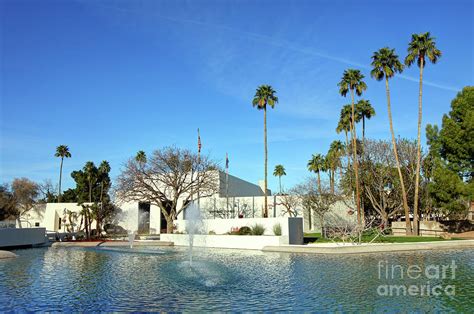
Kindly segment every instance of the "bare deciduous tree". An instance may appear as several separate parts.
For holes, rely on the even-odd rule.
[[[364,187],[364,191],[371,204],[373,209],[380,218],[383,225],[387,226],[389,218],[399,212],[403,209],[403,203],[401,195],[398,191],[394,191],[394,186],[398,186],[397,182],[396,169],[395,163],[389,142],[380,140],[366,140],[364,152],[364,158],[362,182]]]
[[[33,209],[34,209],[35,205],[40,194],[40,190],[38,184],[26,178],[17,178],[13,180],[11,187],[13,198],[14,206],[15,210],[14,215],[18,221],[20,227],[21,229],[21,217]]]
[[[301,192],[295,187],[287,191],[283,191],[280,196],[278,196],[276,205],[280,205],[283,206],[283,210],[281,210],[281,215],[287,215],[291,217],[296,217],[300,214],[300,210],[302,206],[303,200],[302,196],[297,193]]]
[[[217,164],[207,156],[199,156],[189,150],[172,147],[167,147],[155,151],[150,158],[145,160],[136,158],[129,159],[117,180],[116,195],[118,200],[127,201],[147,201],[159,207],[167,222],[167,233],[173,233],[173,222],[186,206],[178,207],[182,204],[187,204],[198,196],[203,197],[211,196],[217,192],[219,178],[217,170]]]
[[[310,211],[313,216],[319,217],[322,233],[324,233],[325,219],[326,214],[330,211],[332,206],[338,201],[342,199],[339,195],[332,193],[326,185],[322,185],[319,189],[315,179],[309,178],[303,183],[297,186],[296,188],[298,192],[297,194],[301,195],[302,199],[302,205],[305,209]]]

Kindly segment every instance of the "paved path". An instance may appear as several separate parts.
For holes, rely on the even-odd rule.
[[[83,241],[85,242],[79,241],[75,242],[74,240],[69,242],[56,242],[51,245],[54,247],[94,247],[98,246],[109,247],[113,246],[114,247],[125,247],[129,246],[129,241]],[[140,246],[173,246],[173,242],[162,241],[152,240],[137,240],[133,242],[133,247]]]
[[[11,252],[7,251],[0,250],[0,261],[1,259],[5,259],[16,258],[17,256],[17,255]]]
[[[315,245],[294,245],[272,246],[266,246],[261,251],[274,252],[303,253],[328,254],[347,254],[370,253],[390,252],[409,251],[435,250],[442,249],[455,249],[474,248],[474,240],[454,240],[450,241],[428,242],[404,243],[385,243],[369,244],[353,245],[349,244],[343,245],[338,245],[334,243]]]

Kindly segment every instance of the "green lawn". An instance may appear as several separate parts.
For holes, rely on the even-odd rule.
[[[372,243],[399,243],[422,242],[443,241],[447,240],[440,237],[432,237],[410,236],[394,236],[388,235],[386,236],[380,236]],[[317,238],[316,240],[308,239],[312,243],[323,243],[332,242],[331,240],[322,238],[320,233],[305,233],[304,236],[306,238]],[[373,236],[362,236],[362,242],[370,242],[373,238]],[[452,240],[463,240],[458,238],[452,238]]]

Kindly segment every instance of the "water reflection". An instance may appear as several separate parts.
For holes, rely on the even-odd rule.
[[[363,311],[390,312],[416,310],[423,312],[454,310],[467,313],[474,305],[471,297],[474,293],[474,250],[442,251],[339,256],[277,253],[264,253],[257,251],[247,251],[204,249],[195,249],[192,266],[186,249],[172,248],[146,248],[130,249],[116,248],[81,249],[77,248],[55,248],[20,250],[15,251],[20,257],[15,260],[0,261],[0,311],[24,310],[39,311],[53,310],[66,311],[218,311],[226,310],[233,311],[329,311],[358,312]],[[430,284],[455,285],[457,290],[454,297],[443,295],[435,297],[417,296],[404,296],[384,297],[377,294],[377,286],[385,284],[423,284],[423,279],[379,278],[378,265],[381,260],[391,265],[418,265],[423,271],[430,265],[450,264],[453,259],[458,267],[455,278],[443,278],[432,280]]]

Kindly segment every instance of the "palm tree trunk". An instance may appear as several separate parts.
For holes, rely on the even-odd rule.
[[[334,168],[330,170],[331,178],[331,193],[334,194],[335,186],[335,173],[336,173]]]
[[[58,202],[59,204],[61,201],[61,189],[62,175],[63,161],[64,157],[61,157],[60,172],[59,185]]]
[[[96,219],[96,226],[97,236],[100,237],[100,232],[101,232],[100,228],[101,222],[101,216],[103,212],[103,181],[101,181],[101,185],[100,202],[101,202],[100,211],[98,211]]]
[[[363,139],[363,143],[365,143],[365,117],[363,114],[362,116],[363,131],[362,135]]]
[[[417,155],[416,174],[415,181],[414,204],[414,234],[417,235],[419,234],[418,217],[419,181],[420,174],[421,154],[421,135],[422,113],[422,83],[423,75],[424,61],[422,57],[421,59],[419,89],[419,100],[418,123],[417,146]]]
[[[263,107],[264,113],[264,215],[263,215],[265,218],[268,217],[267,198],[267,162],[268,164],[267,156],[268,152],[267,151],[267,132],[266,111],[266,104],[264,108]]]
[[[400,183],[402,191],[403,206],[405,211],[406,227],[406,234],[410,236],[412,231],[411,226],[409,214],[409,210],[404,182],[403,177],[400,166],[397,149],[392,119],[390,99],[390,93],[388,81],[388,78],[386,78],[386,87],[387,101],[389,120],[390,128],[392,139],[392,143],[397,169],[399,175]]]
[[[346,129],[345,131],[346,149],[345,149],[347,156],[347,171],[349,174],[349,182],[352,190],[352,175],[349,171],[349,170],[351,167],[350,156],[351,154],[349,150],[349,144],[348,133]],[[342,172],[341,174],[341,181],[342,179]]]
[[[92,184],[89,180],[89,203],[93,202],[92,201]]]
[[[280,195],[282,194],[281,180],[281,176],[279,176],[279,181]]]
[[[356,196],[357,214],[358,224],[361,225],[361,220],[360,199],[359,183],[358,170],[358,166],[356,142],[356,138],[355,113],[354,95],[354,91],[355,90],[351,89],[352,107],[352,131],[353,153],[353,165],[355,174],[356,192]]]
[[[317,174],[318,186],[318,190],[320,195],[322,194],[321,183],[320,177],[320,173],[318,170]]]

